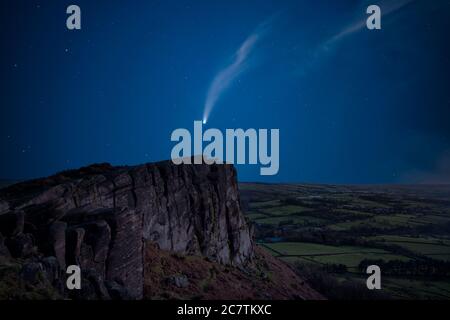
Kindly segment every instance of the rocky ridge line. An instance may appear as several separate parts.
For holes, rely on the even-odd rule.
[[[144,274],[144,242],[149,241],[156,243],[160,249],[185,254],[201,255],[215,262],[241,267],[250,262],[254,254],[251,231],[241,211],[235,167],[228,165],[174,165],[168,161],[129,167],[114,167],[108,164],[100,164],[65,172],[46,178],[16,184],[0,191],[0,255],[30,259],[29,272],[43,271],[50,275],[52,285],[65,295],[63,271],[67,265],[78,264],[83,271],[83,285],[89,292],[76,293],[84,297],[91,295],[95,298],[108,298],[113,297],[139,299],[143,297]]]

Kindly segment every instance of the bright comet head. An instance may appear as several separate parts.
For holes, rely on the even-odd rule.
[[[202,123],[205,124],[206,124],[207,120],[205,119],[203,119]]]

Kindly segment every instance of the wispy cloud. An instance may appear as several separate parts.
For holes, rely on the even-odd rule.
[[[351,36],[365,29],[366,27],[366,22],[368,15],[364,14],[369,2],[366,1],[365,5],[361,6],[360,10],[361,19],[354,21],[351,23],[346,25],[333,35],[325,39],[313,50],[309,56],[308,61],[305,61],[301,66],[296,69],[296,74],[303,76],[306,74],[321,61],[332,53],[337,48],[339,43],[346,38]],[[385,0],[378,3],[381,9],[382,25],[385,18],[401,9],[402,8],[417,0],[400,0],[396,1],[392,0]]]
[[[450,184],[450,150],[446,150],[437,158],[436,163],[433,169],[428,171],[422,170],[416,170],[409,172],[403,176],[402,182],[408,183],[431,184]]]
[[[325,46],[328,46],[338,41],[359,31],[366,27],[366,21],[367,17],[364,17],[364,19],[359,20],[347,26],[338,33],[325,42]],[[399,0],[397,1],[386,1],[382,2],[379,5],[381,9],[382,18],[384,18],[392,13],[393,13],[407,5],[416,0]]]
[[[258,43],[267,33],[271,29],[271,25],[273,18],[270,19],[259,25],[253,33],[248,36],[235,53],[232,58],[232,62],[220,71],[214,78],[209,88],[206,99],[205,104],[203,118],[203,122],[206,123],[213,108],[220,98],[230,86],[237,77],[247,70],[250,65],[252,65],[252,54]]]

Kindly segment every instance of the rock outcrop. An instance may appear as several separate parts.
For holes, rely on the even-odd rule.
[[[214,262],[242,267],[252,260],[254,251],[250,230],[241,211],[235,169],[230,165],[174,165],[169,161],[130,167],[114,167],[107,164],[102,164],[65,172],[46,178],[16,184],[0,191],[0,254],[33,261],[25,267],[28,277],[41,271],[50,276],[49,281],[64,292],[63,282],[65,266],[75,264],[81,267],[83,274],[83,293],[61,292],[62,295],[102,298],[127,298],[138,299],[143,297],[144,279],[144,244],[149,241],[156,244],[160,249],[185,254],[193,254],[203,256]]]

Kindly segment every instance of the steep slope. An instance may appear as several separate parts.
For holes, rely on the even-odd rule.
[[[151,244],[147,244],[146,253],[144,296],[148,299],[177,299],[236,300],[261,300],[324,299],[321,295],[310,288],[293,270],[289,265],[274,257],[269,253],[258,247],[255,248],[255,255],[251,264],[244,269],[234,267],[213,262],[199,256],[186,256],[160,250]]]

